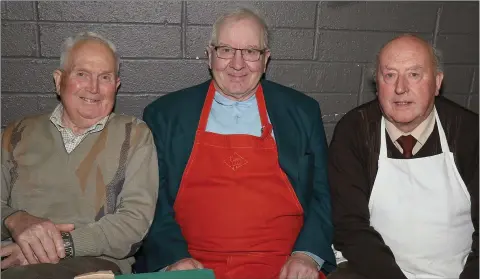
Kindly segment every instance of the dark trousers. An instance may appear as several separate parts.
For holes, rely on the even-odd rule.
[[[116,274],[121,274],[119,267],[114,263],[110,261],[93,257],[77,257],[69,259],[63,260],[56,264],[47,264],[45,263],[14,267],[2,271],[1,276],[2,279],[71,279],[78,275],[90,272],[105,270],[110,270]]]
[[[351,268],[348,267],[348,262],[343,262],[337,265],[337,269],[331,273],[327,276],[327,279],[365,279],[367,278],[353,272]]]

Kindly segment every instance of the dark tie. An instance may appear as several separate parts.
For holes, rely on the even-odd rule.
[[[407,135],[409,136],[402,136],[396,140],[399,143],[403,150],[403,156],[408,159],[412,157],[412,151],[415,144],[417,140],[411,135]]]

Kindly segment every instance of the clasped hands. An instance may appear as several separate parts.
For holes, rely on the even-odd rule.
[[[19,211],[6,218],[4,223],[13,238],[14,242],[6,245],[2,245],[0,252],[2,259],[0,268],[5,269],[14,266],[41,263],[58,263],[60,259],[65,257],[64,243],[60,232],[71,232],[74,228],[74,224],[55,224],[51,221],[47,219],[34,216],[24,211]]]
[[[278,279],[318,279],[319,277],[317,266],[316,262],[312,258],[307,255],[300,253],[296,253],[289,257],[287,261],[282,268],[279,275]],[[192,258],[185,258],[167,267],[166,271],[188,270],[195,269],[204,269],[203,265],[198,261]]]

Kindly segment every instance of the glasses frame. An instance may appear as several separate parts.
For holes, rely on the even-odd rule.
[[[215,50],[217,58],[221,59],[225,59],[225,60],[229,59],[233,59],[236,54],[237,51],[240,50],[241,56],[243,60],[250,62],[256,62],[260,60],[261,56],[265,54],[268,50],[268,49],[245,48],[236,48],[224,45],[211,45],[214,50]],[[235,50],[235,51],[232,57],[230,58],[225,58],[219,57],[219,55],[217,49],[219,48],[229,48]],[[244,58],[244,54],[243,52],[247,50],[254,50],[259,52],[260,54],[256,60],[247,60]]]

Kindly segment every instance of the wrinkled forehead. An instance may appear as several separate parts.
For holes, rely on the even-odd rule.
[[[96,40],[84,40],[76,43],[70,50],[68,54],[67,62],[66,64],[70,66],[77,61],[81,60],[85,60],[94,59],[94,58],[103,60],[107,64],[111,64],[112,67],[116,67],[116,60],[115,55],[108,45],[100,41]]]
[[[226,18],[219,27],[218,31],[217,36],[218,43],[228,43],[225,41],[247,41],[260,47],[263,43],[263,29],[261,24],[255,18],[246,16],[248,17],[236,17]]]
[[[432,47],[427,44],[419,39],[412,37],[403,37],[392,41],[383,47],[379,54],[378,58],[379,66],[390,63],[406,63],[423,65],[434,66],[435,61]]]

